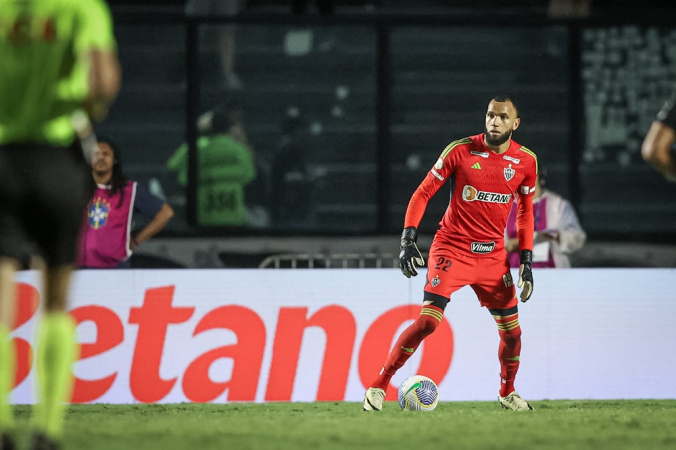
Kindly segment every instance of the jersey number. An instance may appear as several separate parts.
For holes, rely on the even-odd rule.
[[[439,257],[435,266],[435,269],[439,269],[447,273],[447,269],[452,266],[452,261],[443,257]]]
[[[27,45],[33,42],[53,42],[56,38],[56,28],[54,19],[50,18],[33,20],[32,16],[26,15],[21,15],[11,24],[7,30],[2,30],[2,34],[7,33],[8,38],[12,45],[17,46],[22,46]]]
[[[205,209],[206,212],[214,212],[226,210],[235,210],[237,205],[235,192],[231,191],[211,191],[207,193]]]

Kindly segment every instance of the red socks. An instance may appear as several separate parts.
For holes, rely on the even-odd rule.
[[[518,313],[503,319],[496,320],[498,327],[501,340],[500,342],[498,354],[501,366],[501,379],[500,396],[505,397],[514,391],[514,380],[519,367],[519,363],[521,344],[521,330],[519,324]]]
[[[386,390],[389,385],[391,378],[405,363],[413,354],[423,340],[437,328],[443,317],[443,309],[431,305],[427,305],[422,308],[420,315],[412,325],[402,332],[390,354],[378,377],[371,385],[371,387]]]
[[[402,332],[397,341],[379,375],[370,387],[387,390],[392,377],[406,362],[411,357],[422,341],[436,329],[443,318],[443,309],[428,304],[422,308],[420,315],[412,325]],[[519,367],[521,344],[521,332],[517,313],[496,321],[501,339],[498,354],[501,366],[501,381],[500,396],[505,397],[514,391],[514,380]]]

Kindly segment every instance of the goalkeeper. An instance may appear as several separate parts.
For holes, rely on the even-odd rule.
[[[485,132],[449,144],[413,195],[408,206],[401,240],[400,267],[406,277],[417,276],[416,265],[424,266],[424,260],[416,245],[417,229],[430,199],[447,180],[453,179],[455,188],[431,247],[422,310],[416,321],[401,334],[382,369],[365,394],[363,409],[367,411],[380,411],[392,376],[407,361],[425,338],[438,328],[452,293],[469,284],[475,292],[481,305],[487,308],[496,322],[500,337],[499,352],[501,379],[498,401],[505,408],[518,411],[533,409],[514,389],[514,381],[519,366],[521,342],[516,294],[504,245],[504,230],[513,199],[517,199],[517,226],[521,261],[519,282],[521,302],[526,302],[533,292],[532,257],[534,222],[532,201],[537,171],[537,160],[534,153],[511,139],[513,133],[520,125],[517,108],[512,100],[506,97],[496,97],[489,103],[485,119]]]
[[[102,119],[118,91],[121,77],[109,10],[103,0],[0,0],[0,183],[0,449],[13,448],[13,417],[7,401],[13,384],[15,359],[10,335],[15,297],[14,273],[19,266],[17,261],[35,244],[46,265],[43,313],[39,326],[37,352],[38,405],[35,410],[35,433],[31,442],[31,449],[58,449],[63,433],[63,404],[69,400],[73,382],[72,363],[78,355],[73,338],[75,324],[66,311],[68,289],[76,254],[77,238],[91,183],[89,166],[85,162],[76,132],[75,117],[79,115],[78,134],[86,135],[88,117]]]

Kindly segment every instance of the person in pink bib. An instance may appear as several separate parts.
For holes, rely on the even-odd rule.
[[[174,215],[172,208],[163,200],[149,192],[147,188],[135,181],[128,180],[122,171],[121,154],[115,145],[109,140],[99,140],[98,151],[92,158],[92,169],[93,179],[96,185],[83,221],[80,237],[77,265],[81,268],[131,268],[130,257],[138,246],[162,230]],[[134,212],[151,219],[146,227],[136,234],[132,234]]]

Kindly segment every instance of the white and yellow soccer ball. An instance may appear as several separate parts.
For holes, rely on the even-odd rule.
[[[406,379],[400,386],[398,390],[398,401],[400,406],[403,410],[418,411],[431,411],[435,409],[438,403],[439,391],[435,382],[429,378],[421,375],[415,375]]]

